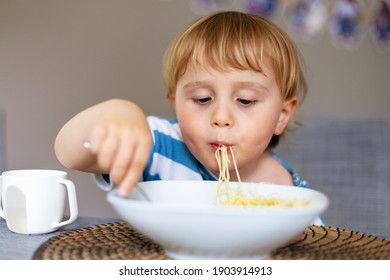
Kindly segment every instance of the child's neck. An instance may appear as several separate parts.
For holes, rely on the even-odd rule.
[[[265,182],[283,185],[293,185],[293,182],[291,174],[268,152],[266,152],[261,155],[257,161],[249,165],[239,168],[239,174],[242,182]],[[230,172],[230,181],[238,181],[237,174],[233,171],[234,172]]]

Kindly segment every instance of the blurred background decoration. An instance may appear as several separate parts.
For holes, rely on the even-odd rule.
[[[203,15],[222,10],[238,10],[265,17],[273,21],[283,18],[288,27],[289,31],[294,39],[307,43],[317,43],[326,32],[330,36],[333,46],[340,49],[353,50],[357,49],[364,38],[368,36],[377,52],[390,54],[390,0],[373,0],[368,6],[361,0],[248,0],[241,1],[237,0],[189,0],[190,6],[193,12],[198,15]]]

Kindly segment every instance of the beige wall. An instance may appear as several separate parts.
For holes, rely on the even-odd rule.
[[[7,121],[6,140],[7,148],[6,169],[27,168],[61,168],[54,155],[53,142],[56,134],[65,121],[84,108],[103,100],[114,97],[131,99],[139,103],[148,114],[171,116],[171,111],[165,99],[165,94],[161,78],[161,60],[164,52],[171,39],[186,25],[197,17],[189,8],[188,1],[181,0],[14,0],[0,0],[0,105],[6,112]],[[358,51],[346,51],[334,49],[326,35],[315,45],[299,44],[308,66],[309,94],[301,110],[302,118],[313,116],[359,116],[376,117],[389,116],[390,94],[390,55],[380,55],[375,52],[367,35]],[[69,177],[76,182],[81,216],[116,216],[105,200],[105,194],[96,188],[89,174],[71,171]]]

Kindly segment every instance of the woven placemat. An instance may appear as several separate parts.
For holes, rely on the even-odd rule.
[[[283,259],[320,260],[371,260],[390,259],[390,241],[382,238],[357,232],[331,227],[310,226],[298,237],[287,245],[276,250],[272,254],[272,259]]]
[[[63,233],[50,239],[39,247],[34,255],[34,259],[48,260],[53,259],[72,260],[103,260],[107,259],[118,260],[130,259],[139,260],[159,260],[170,259],[164,253],[163,248],[138,232],[132,228],[125,222],[116,222],[83,228]],[[287,245],[276,250],[270,255],[270,259],[350,259],[390,259],[390,241],[373,236],[351,231],[330,227],[310,226],[300,235]]]

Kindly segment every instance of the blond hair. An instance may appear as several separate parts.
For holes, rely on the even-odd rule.
[[[189,63],[198,63],[204,66],[206,65],[219,70],[225,70],[231,68],[246,70],[253,70],[264,74],[263,66],[266,61],[273,71],[283,99],[288,100],[301,94],[302,100],[307,91],[307,85],[301,68],[300,55],[294,43],[282,29],[266,19],[253,15],[233,11],[229,12],[219,12],[199,19],[184,30],[172,43],[165,54],[164,73],[164,78],[167,89],[168,98],[174,97],[178,79],[184,74]]]
[[[165,54],[164,73],[164,78],[167,89],[167,96],[170,101],[174,99],[178,80],[185,72],[189,63],[197,63],[203,66],[209,66],[218,70],[224,71],[230,68],[245,70],[253,70],[264,74],[264,65],[270,66],[274,73],[277,85],[284,100],[289,100],[295,97],[301,102],[307,93],[307,84],[301,66],[301,59],[300,54],[294,43],[282,29],[268,20],[258,16],[237,12],[230,11],[216,13],[199,19],[184,30],[172,43]],[[280,139],[279,135],[273,135],[267,149],[276,147]]]

